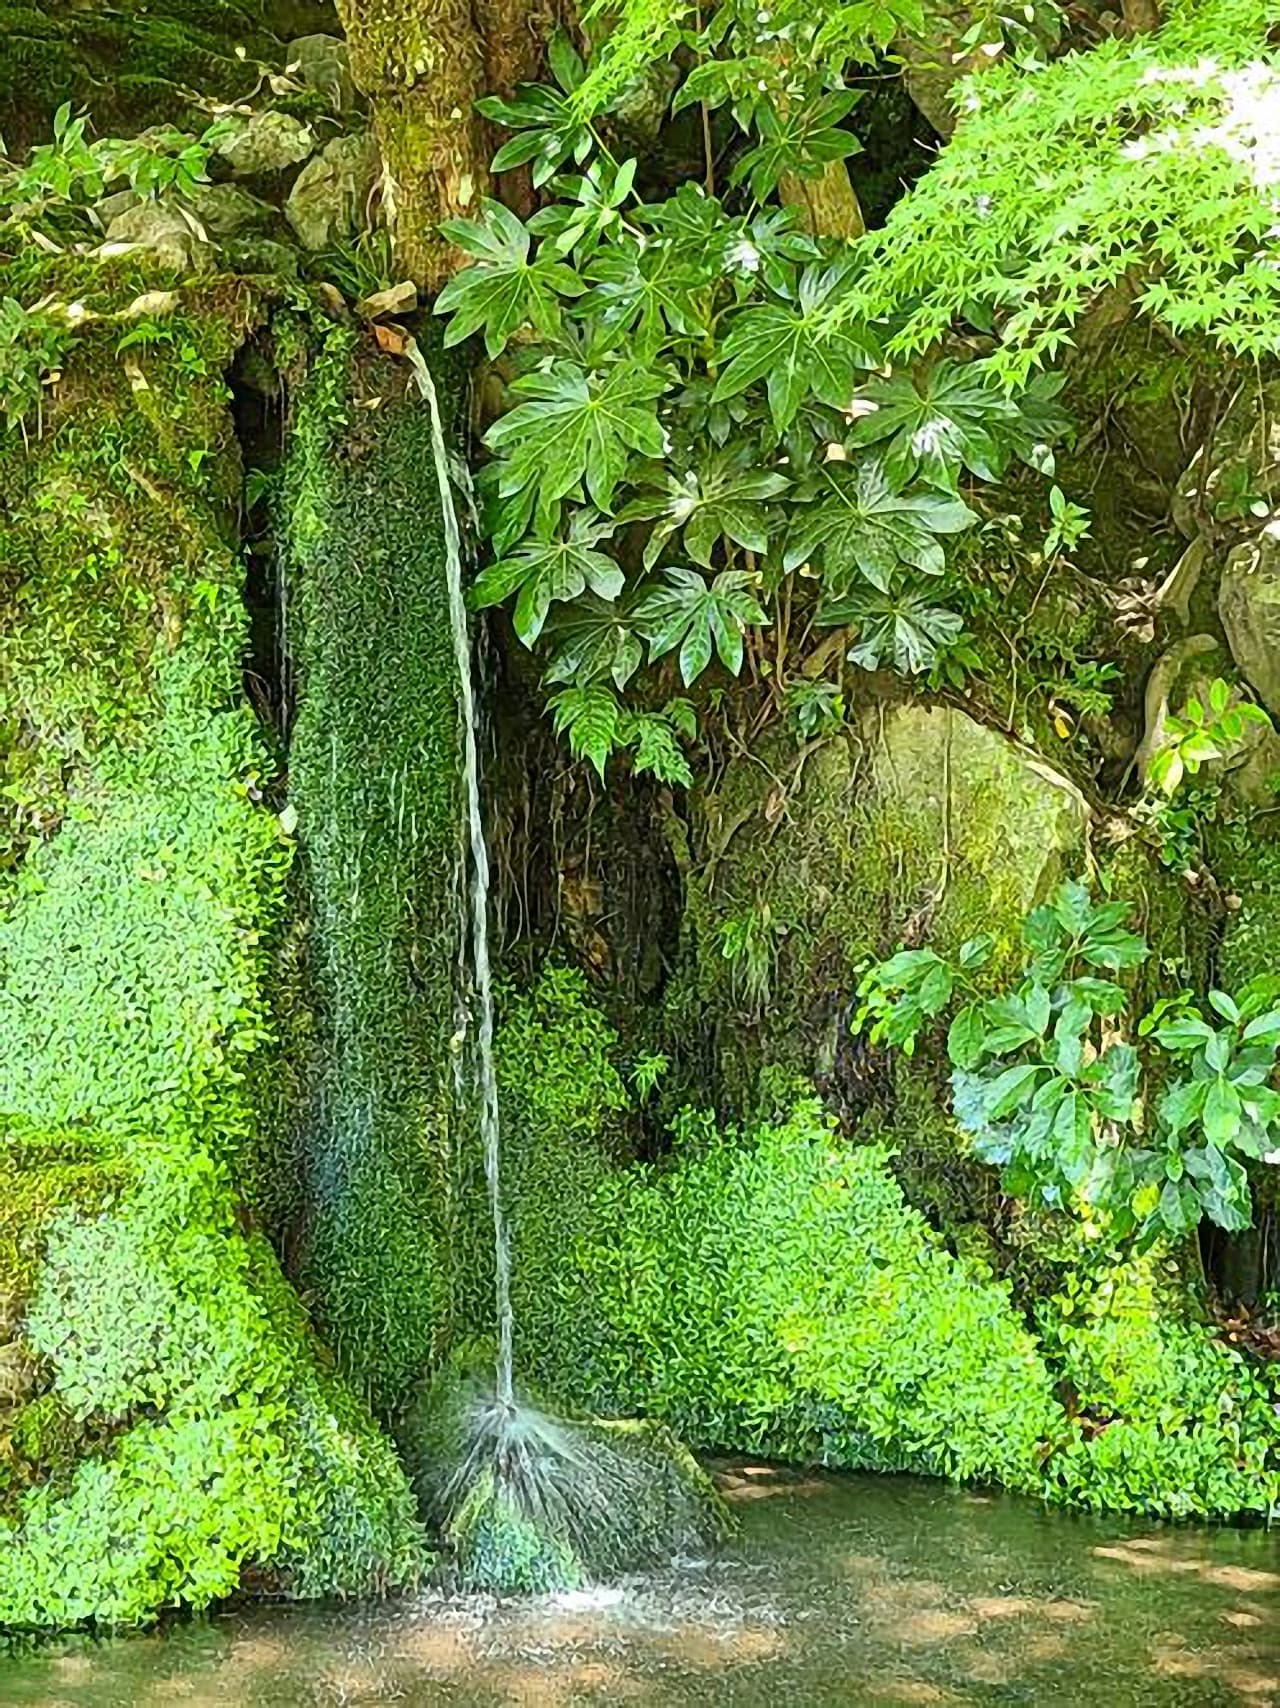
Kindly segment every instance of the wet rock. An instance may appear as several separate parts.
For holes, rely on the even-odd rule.
[[[301,257],[296,247],[267,237],[251,235],[229,239],[222,247],[222,260],[227,269],[238,274],[292,278],[298,275]]]
[[[1236,664],[1271,714],[1280,715],[1280,521],[1273,521],[1252,540],[1239,544],[1230,552],[1220,578],[1218,612]]]
[[[92,210],[103,230],[107,229],[114,219],[138,206],[143,199],[138,193],[131,189],[124,189],[102,197],[94,206]]]
[[[192,213],[211,237],[221,240],[250,231],[267,229],[275,216],[275,210],[234,183],[200,185],[191,203]]]
[[[367,221],[367,211],[381,168],[378,146],[369,132],[334,139],[302,171],[292,189],[285,208],[286,217],[304,248],[316,252],[355,234]]]
[[[189,221],[176,208],[155,202],[145,201],[114,218],[105,233],[105,245],[111,253],[127,249],[143,252],[159,266],[180,273],[205,272],[214,266],[212,246],[200,237]]]
[[[349,51],[345,41],[327,34],[316,33],[297,38],[289,43],[285,56],[286,70],[302,87],[319,95],[328,101],[335,113],[349,112],[360,107],[360,96],[350,72]]]
[[[240,121],[235,129],[219,146],[218,155],[230,168],[234,177],[244,179],[281,172],[308,159],[314,151],[316,139],[310,126],[282,112],[267,110]]]

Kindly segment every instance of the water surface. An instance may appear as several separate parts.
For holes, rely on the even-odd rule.
[[[207,1708],[301,1708],[378,1704],[543,1708],[748,1706],[752,1708],[912,1708],[1023,1704],[1047,1708],[1280,1708],[1280,1534],[1120,1524],[1044,1512],[1031,1504],[912,1479],[782,1476],[763,1468],[739,1467],[729,1489],[742,1521],[741,1535],[720,1555],[587,1594],[510,1603],[437,1597],[377,1606],[245,1608],[152,1635],[92,1643],[69,1641],[24,1658],[0,1660],[0,1702],[7,1708],[130,1708],[154,1703]]]

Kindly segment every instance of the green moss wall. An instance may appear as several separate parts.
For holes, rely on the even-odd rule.
[[[454,983],[458,963],[459,723],[438,493],[426,406],[406,392],[408,364],[356,352],[350,335],[338,330],[317,357],[294,414],[287,481],[289,645],[297,684],[298,711],[290,748],[290,794],[303,856],[307,914],[306,973],[317,1014],[308,1094],[301,1114],[301,1272],[321,1323],[344,1365],[388,1414],[441,1351],[451,1309],[447,1249],[451,1211]],[[462,394],[455,371],[438,379],[444,401]]]
[[[229,284],[183,299],[164,335],[117,358],[121,321],[139,281],[104,270],[86,293],[88,319],[40,422],[0,440],[0,724],[7,787],[0,835],[0,1362],[10,1378],[0,1391],[0,1627],[140,1622],[171,1606],[203,1606],[254,1579],[297,1594],[362,1591],[415,1578],[422,1539],[393,1449],[341,1383],[251,1216],[258,1107],[251,1089],[273,1029],[265,985],[293,847],[278,818],[262,804],[265,758],[240,688],[247,626],[237,536],[240,470],[222,373],[259,310],[249,292]]]

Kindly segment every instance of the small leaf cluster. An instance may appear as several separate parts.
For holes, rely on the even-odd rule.
[[[648,706],[671,697],[670,662],[687,690],[714,664],[736,677],[784,604],[791,634],[847,626],[853,663],[923,676],[966,647],[961,620],[944,602],[947,542],[979,521],[959,485],[1000,480],[1015,458],[1051,473],[1051,443],[1065,425],[1046,377],[1017,399],[945,358],[911,372],[884,369],[881,327],[833,318],[857,251],[801,230],[791,209],[772,204],[782,177],[819,174],[854,145],[843,122],[853,103],[817,44],[782,54],[772,25],[759,42],[733,5],[690,44],[691,65],[671,105],[729,106],[743,133],[721,193],[689,181],[659,200],[641,198],[635,159],[615,159],[580,94],[593,76],[563,39],[550,56],[556,83],[485,103],[487,115],[515,130],[494,166],[529,165],[552,199],[526,222],[495,201],[443,230],[471,262],[436,299],[450,345],[477,335],[508,373],[507,406],[484,438],[492,457],[480,476],[492,559],[472,590],[477,608],[510,604],[517,636],[544,656],[559,723],[598,764],[627,736],[619,694]],[[784,676],[795,661],[779,649],[765,672]]]
[[[1224,679],[1216,677],[1207,690],[1207,704],[1194,694],[1188,698],[1180,714],[1167,716],[1163,726],[1161,744],[1147,766],[1146,781],[1164,796],[1173,796],[1186,776],[1195,776],[1205,763],[1229,757],[1240,748],[1250,724],[1270,727],[1270,718],[1264,709],[1252,701],[1233,694],[1232,686]]]
[[[1205,1217],[1226,1230],[1248,1227],[1253,1209],[1244,1160],[1272,1162],[1280,1153],[1280,1095],[1273,1086],[1280,1041],[1280,978],[1255,978],[1234,996],[1211,990],[1204,1007],[1186,993],[1160,1003],[1135,1024],[1123,977],[1147,959],[1148,945],[1125,923],[1131,910],[1125,901],[1095,902],[1084,884],[1070,881],[1024,921],[1024,972],[1014,987],[995,996],[980,993],[977,979],[990,960],[991,942],[977,939],[963,946],[954,962],[930,950],[904,950],[869,970],[862,983],[858,1022],[876,1039],[910,1054],[924,1029],[953,1009],[947,1036],[954,1115],[978,1157],[1000,1168],[1007,1191],[1054,1207],[1074,1209],[1103,1224],[1111,1236],[1147,1248],[1159,1238],[1185,1236]]]

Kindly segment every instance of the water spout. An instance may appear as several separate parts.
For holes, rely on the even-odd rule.
[[[416,384],[429,410],[434,464],[438,483],[444,531],[451,630],[457,664],[462,720],[465,807],[471,862],[471,881],[468,906],[478,1022],[476,1057],[480,1099],[480,1130],[495,1242],[495,1295],[498,1341],[496,1401],[509,1415],[515,1412],[513,1364],[514,1346],[510,1243],[501,1190],[500,1118],[493,1050],[494,1010],[488,939],[489,862],[482,819],[471,646],[463,588],[461,536],[453,494],[439,402],[430,370],[415,342],[410,339],[407,350]]]

